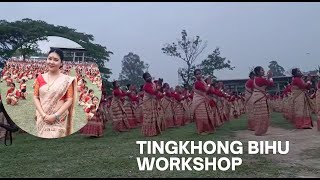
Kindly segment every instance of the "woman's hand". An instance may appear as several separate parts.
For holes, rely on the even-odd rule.
[[[43,120],[45,120],[48,115],[44,113],[44,114],[41,115]]]
[[[50,124],[55,124],[53,123],[57,120],[56,119],[55,115],[46,115],[44,119],[44,120],[46,123],[52,125]]]

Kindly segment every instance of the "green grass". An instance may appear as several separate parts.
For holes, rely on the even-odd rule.
[[[295,128],[293,124],[292,124],[287,120],[283,118],[281,113],[271,113],[271,125],[275,127],[279,127],[285,129],[289,129],[287,130],[293,129]]]
[[[33,135],[37,135],[36,128],[36,124],[35,115],[36,109],[33,100],[33,90],[32,86],[34,82],[34,80],[28,80],[26,84],[27,84],[27,90],[28,94],[26,100],[19,100],[18,105],[14,106],[8,105],[5,102],[6,92],[10,88],[6,86],[6,82],[4,81],[0,83],[1,97],[3,98],[3,102],[5,109],[14,122],[22,129],[27,132]],[[76,102],[75,108],[74,125],[74,132],[78,131],[80,129],[86,124],[85,113],[82,108],[82,107],[78,105],[77,100]],[[98,97],[101,97],[101,92],[97,87],[97,86],[92,84],[91,81],[87,80],[89,89],[93,89],[95,93]],[[71,76],[75,77],[75,70],[71,71]],[[14,83],[16,84],[16,88],[20,88],[20,84],[15,82]]]
[[[246,130],[247,123],[244,116],[240,118],[232,121],[225,124],[217,130],[214,134],[203,136],[196,134],[196,128],[194,123],[178,128],[168,129],[159,136],[148,138],[142,136],[139,129],[134,129],[129,132],[123,133],[117,133],[112,131],[112,126],[108,124],[103,137],[99,138],[91,138],[85,137],[77,133],[65,138],[48,140],[39,138],[26,134],[18,134],[16,135],[12,146],[0,146],[0,177],[152,177],[156,178],[173,177],[212,177],[216,178],[221,177],[295,177],[295,175],[309,167],[283,167],[263,156],[257,155],[241,155],[243,162],[235,171],[204,171],[200,172],[194,171],[166,171],[162,172],[158,171],[139,171],[136,159],[136,157],[143,157],[139,153],[139,147],[135,142],[140,140],[161,141],[206,141],[210,140],[215,141],[236,140],[234,132],[241,130]],[[281,128],[286,120],[281,118],[280,114],[274,113],[273,116],[272,125]],[[191,155],[196,156],[205,157],[205,155]],[[155,155],[155,157],[160,157],[160,155]],[[166,158],[170,155],[164,155]],[[228,158],[232,155],[226,155]]]

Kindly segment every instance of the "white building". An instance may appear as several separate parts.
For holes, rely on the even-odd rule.
[[[39,49],[40,49],[42,53],[47,53],[53,48],[58,48],[60,49],[64,52],[65,60],[69,61],[78,62],[84,62],[84,61],[89,58],[84,56],[86,51],[82,46],[75,42],[69,39],[61,37],[55,36],[49,36],[48,35],[47,40],[39,41],[36,43],[39,45]]]

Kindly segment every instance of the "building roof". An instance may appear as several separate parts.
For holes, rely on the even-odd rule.
[[[51,47],[65,49],[83,50],[85,50],[82,46],[75,42],[69,39],[61,37],[55,36],[48,36],[47,39],[49,40],[39,41],[38,42],[39,47],[41,51],[42,52],[47,53],[49,52]]]

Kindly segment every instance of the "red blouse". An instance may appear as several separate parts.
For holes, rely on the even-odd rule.
[[[13,93],[15,90],[16,92],[15,93],[16,94],[14,95],[19,97],[20,94],[19,93],[15,88],[11,88],[7,90],[7,92],[6,96],[8,96],[9,93]]]
[[[297,86],[301,89],[305,90],[310,88],[311,86],[311,84],[309,83],[305,83],[305,82],[302,78],[296,77],[294,77],[292,81],[292,85]]]
[[[193,99],[194,93],[193,91],[190,95],[189,93],[189,98],[192,99]]]
[[[197,80],[195,83],[195,89],[205,92],[207,91],[207,85],[201,81]]]
[[[113,91],[113,95],[117,97],[125,97],[126,95],[126,93],[125,93],[121,90],[119,88],[115,88]]]
[[[157,95],[157,91],[154,89],[153,84],[154,83],[145,83],[144,87],[143,85],[143,90],[148,93],[152,95]]]
[[[253,90],[254,88],[254,80],[253,79],[249,79],[246,83],[245,86],[249,89]]]
[[[257,77],[255,79],[255,83],[258,87],[267,86],[269,87],[274,85],[274,82],[266,79],[267,78]]]
[[[131,101],[136,102],[138,102],[139,98],[138,96],[133,96],[131,95],[130,99],[131,97]]]
[[[174,95],[173,96],[175,99],[176,100],[180,102],[182,100],[183,100],[182,96],[178,93],[176,92],[172,94]]]
[[[172,93],[171,92],[167,92],[166,91],[165,96],[171,98],[172,97]]]

